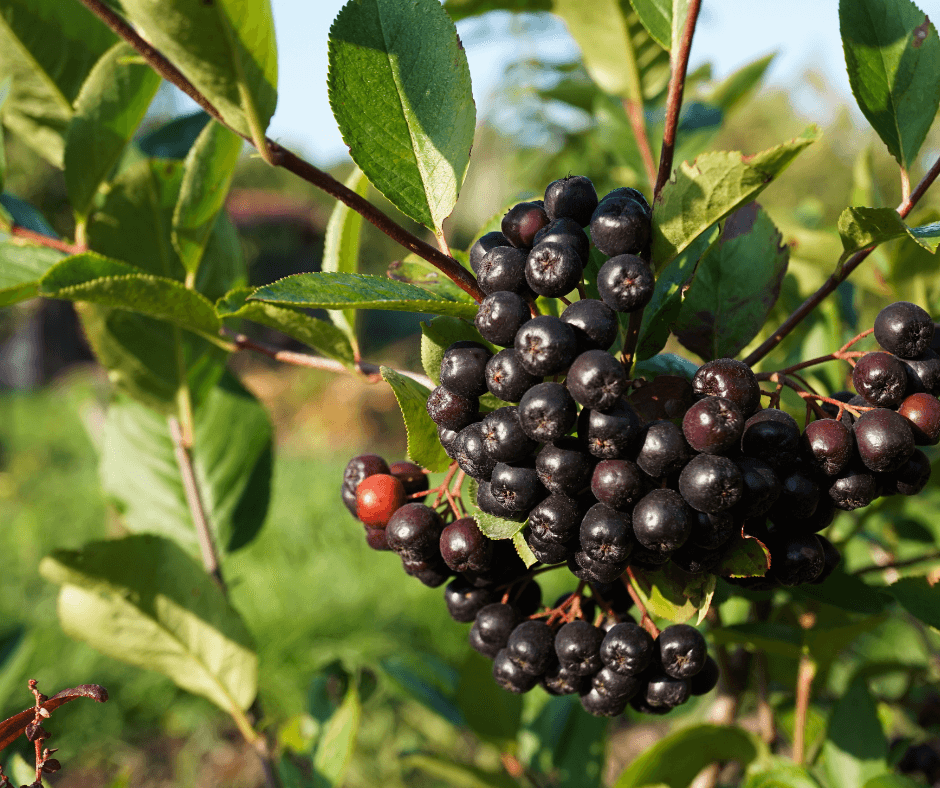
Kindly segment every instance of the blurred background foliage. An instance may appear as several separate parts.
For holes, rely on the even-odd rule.
[[[356,682],[363,702],[362,722],[346,786],[456,786],[444,762],[399,757],[405,752],[431,752],[483,770],[480,785],[504,785],[498,738],[474,735],[456,702],[462,677],[480,670],[465,642],[467,626],[450,622],[439,591],[429,590],[402,574],[395,555],[370,552],[339,500],[339,478],[348,457],[369,450],[392,460],[404,457],[404,434],[393,396],[384,385],[275,365],[243,353],[232,361],[237,373],[273,415],[278,447],[272,510],[258,540],[226,561],[232,597],[258,642],[269,726],[296,752],[309,750],[350,682]],[[4,557],[0,604],[0,714],[6,717],[30,704],[25,679],[36,678],[45,691],[92,681],[110,688],[112,702],[101,708],[75,704],[56,718],[54,743],[69,755],[59,786],[258,785],[259,768],[219,709],[178,689],[167,679],[117,663],[64,636],[55,617],[56,588],[38,577],[37,562],[51,550],[121,533],[121,524],[99,488],[96,445],[110,391],[84,343],[70,305],[34,301],[0,311],[0,550]],[[622,106],[593,86],[580,63],[525,61],[509,64],[491,115],[477,129],[470,169],[457,210],[446,226],[453,247],[467,248],[488,218],[515,195],[542,192],[546,183],[569,172],[590,175],[601,193],[623,184],[647,190]],[[858,127],[845,106],[812,147],[760,198],[791,248],[790,266],[767,330],[776,325],[831,273],[842,250],[834,224],[845,205],[896,206],[901,196],[895,166],[872,131]],[[824,676],[810,722],[810,747],[818,745],[829,710],[859,664],[866,664],[898,759],[906,742],[935,738],[940,728],[940,636],[908,619],[869,616],[851,638],[833,634],[825,647],[836,664]],[[312,186],[255,158],[242,160],[227,207],[241,235],[253,286],[319,267],[332,201]],[[936,259],[905,240],[885,245],[763,365],[766,370],[831,351],[870,324],[881,307],[897,299],[913,300],[940,315]],[[813,118],[801,117],[786,92],[713,80],[706,66],[690,78],[677,160],[707,149],[756,152],[800,133]],[[602,763],[608,782],[637,753],[676,723],[617,721],[605,754],[587,746],[606,726],[575,709],[553,718],[559,730],[535,734],[546,695],[532,696],[524,704],[522,749],[557,740],[553,765],[562,785],[578,785],[578,770]],[[916,499],[887,499],[857,515],[842,515],[833,528],[838,537],[858,533],[845,557],[849,571],[922,553],[925,545],[940,542],[940,494],[935,485]],[[74,230],[63,178],[12,134],[6,139],[7,192],[34,204],[64,238]],[[360,343],[366,360],[419,369],[419,315],[375,311],[361,322]],[[792,721],[796,659],[769,652],[770,695],[785,736]],[[142,131],[141,144],[177,143],[186,130],[177,127],[148,138],[179,114],[179,101],[165,85]],[[403,253],[385,235],[364,224],[361,270],[380,274]],[[830,391],[846,388],[848,367],[827,364],[809,380]],[[834,105],[847,100],[829,87],[824,74],[806,73],[803,85]],[[925,197],[910,221],[916,225],[940,219],[940,194]],[[654,140],[662,123],[662,85],[650,87],[648,118]],[[718,594],[725,623],[734,624],[743,612],[722,584]],[[845,613],[821,604],[821,630],[836,633]],[[709,700],[691,702],[678,723],[703,720]],[[923,162],[940,151],[940,130],[934,128],[924,146]],[[581,752],[566,766],[562,740],[570,742],[576,728]],[[370,198],[412,230],[419,230],[373,191]],[[753,722],[756,705],[748,695],[740,714]],[[352,165],[339,162],[331,173],[343,181]],[[265,332],[264,341],[293,348],[285,338]],[[546,579],[545,598],[565,589]],[[747,73],[759,77],[765,61]],[[665,350],[690,355],[676,344]]]

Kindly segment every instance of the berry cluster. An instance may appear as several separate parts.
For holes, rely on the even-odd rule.
[[[502,232],[486,234],[471,247],[470,262],[485,294],[474,323],[483,341],[459,341],[444,350],[439,383],[427,399],[427,411],[454,466],[431,507],[423,503],[429,487],[420,467],[367,455],[351,460],[344,478],[343,499],[364,524],[370,546],[397,551],[407,572],[433,588],[446,582],[447,607],[455,621],[472,622],[470,645],[494,661],[494,678],[504,688],[521,693],[539,684],[552,693],[578,693],[589,713],[619,715],[628,704],[658,714],[714,687],[718,672],[695,628],[677,624],[659,633],[645,614],[639,627],[628,613],[632,601],[625,573],[658,571],[670,564],[689,574],[718,573],[726,552],[744,536],[758,540],[770,555],[766,577],[727,579],[757,589],[822,582],[840,562],[840,552],[821,533],[839,512],[865,507],[879,496],[919,493],[930,475],[930,464],[919,447],[940,441],[940,355],[931,347],[935,325],[924,309],[902,301],[884,308],[871,329],[884,351],[860,353],[843,350],[827,358],[855,359],[852,391],[825,397],[800,389],[811,405],[804,431],[778,404],[788,370],[759,376],[777,384],[777,391],[762,391],[758,376],[743,362],[723,357],[700,366],[667,418],[643,418],[633,399],[649,382],[629,379],[622,360],[610,352],[619,335],[618,312],[635,312],[649,303],[656,282],[649,265],[650,209],[644,197],[633,189],[618,189],[599,200],[589,179],[577,175],[550,183],[543,201],[519,203],[503,217]],[[446,484],[457,469],[476,481],[476,505],[483,513],[522,524],[526,545],[539,563],[566,567],[581,581],[577,590],[541,612],[541,589],[507,540],[491,541],[457,504]],[[592,244],[608,258],[595,277],[600,300],[585,297],[583,275]],[[568,305],[559,317],[537,314],[534,297],[559,297]],[[481,414],[481,396],[491,394],[506,405]],[[570,304],[564,296],[577,289],[582,297]]]

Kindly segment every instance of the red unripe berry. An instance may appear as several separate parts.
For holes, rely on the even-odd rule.
[[[391,517],[406,501],[406,494],[402,482],[394,476],[386,474],[377,474],[366,478],[360,483],[356,491],[357,514],[362,523],[367,526],[384,528]]]

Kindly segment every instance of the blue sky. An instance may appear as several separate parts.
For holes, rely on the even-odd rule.
[[[711,60],[719,78],[764,54],[776,51],[778,55],[769,76],[770,83],[788,86],[801,110],[824,125],[829,118],[827,108],[819,105],[812,90],[796,81],[808,66],[825,74],[828,81],[848,98],[849,91],[838,27],[838,0],[705,0],[692,49],[692,67]],[[279,104],[268,135],[324,166],[344,158],[346,150],[331,114],[326,92],[327,40],[330,24],[345,0],[272,0],[279,51]],[[577,51],[562,23],[548,20],[534,37],[519,38],[508,35],[516,22],[511,14],[497,13],[479,20],[463,20],[457,28],[465,41],[479,119],[490,113],[492,92],[505,64],[518,55],[521,40],[526,54],[561,55]],[[940,0],[921,0],[920,5],[934,18],[940,19]]]

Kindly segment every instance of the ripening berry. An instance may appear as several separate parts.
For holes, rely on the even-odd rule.
[[[384,474],[376,474],[368,477],[360,483],[356,490],[357,516],[366,526],[384,527],[392,516],[405,502],[405,490],[401,481],[392,475]]]

